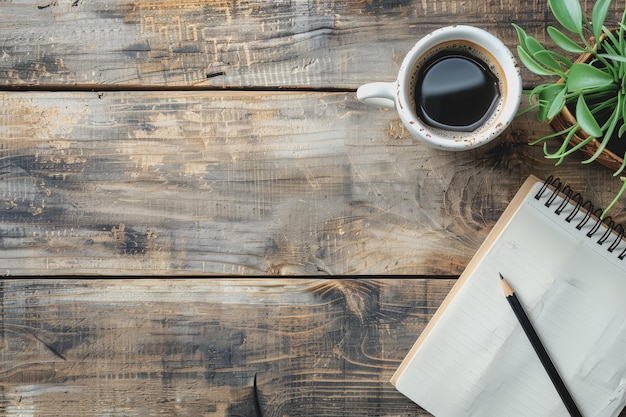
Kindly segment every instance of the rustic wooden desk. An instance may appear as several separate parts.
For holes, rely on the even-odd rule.
[[[392,81],[406,52],[421,36],[439,27],[462,22],[489,30],[514,50],[516,41],[510,22],[516,22],[541,39],[551,19],[546,1],[264,0],[4,0],[0,2],[0,275],[30,278],[0,281],[0,414],[10,416],[254,416],[252,381],[257,374],[260,403],[266,416],[424,416],[428,415],[395,391],[387,381],[527,175],[557,175],[598,204],[606,205],[620,186],[609,170],[597,165],[581,165],[582,155],[558,167],[543,158],[541,149],[526,142],[550,130],[530,115],[519,118],[494,146],[459,154],[433,150],[411,139],[393,111],[368,107],[356,101],[354,90],[365,81]],[[145,280],[86,280],[91,275],[154,278]],[[319,280],[316,275],[356,275],[358,280]],[[626,218],[623,202],[611,214],[622,223]],[[264,276],[258,280],[226,279],[229,275]],[[523,74],[527,88],[539,81],[525,70]],[[223,275],[219,278],[173,279],[173,277]],[[292,280],[269,279],[270,275],[292,275]],[[394,279],[366,279],[365,276],[395,275]]]

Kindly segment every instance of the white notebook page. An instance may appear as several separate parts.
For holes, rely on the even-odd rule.
[[[536,182],[512,217],[510,209],[498,224],[458,282],[436,318],[407,357],[392,381],[398,390],[437,417],[468,416],[540,417],[544,416],[567,417],[568,413],[503,294],[499,273],[503,274],[515,291],[584,417],[617,416],[626,403],[626,304],[623,300],[626,290],[626,262],[616,257],[624,248],[624,243],[612,254],[606,250],[615,238],[610,238],[602,246],[595,243],[606,229],[601,229],[590,239],[584,235],[596,222],[592,218],[581,231],[574,227],[583,216],[582,211],[570,224],[564,220],[572,209],[567,209],[559,216],[553,212],[561,200],[556,200],[549,209],[542,205],[552,192],[548,189],[540,202],[533,198],[544,182]]]

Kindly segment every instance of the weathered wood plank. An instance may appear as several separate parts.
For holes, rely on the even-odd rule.
[[[429,416],[390,386],[389,379],[455,281],[446,279],[410,280],[373,281],[235,280],[143,280],[130,281],[0,280],[0,413],[6,417],[139,416],[253,416],[252,381],[256,374],[264,417]]]
[[[144,86],[267,87],[354,88],[365,82],[394,79],[404,55],[416,41],[434,29],[452,24],[471,24],[491,31],[514,50],[516,43],[515,33],[510,23],[514,21],[545,41],[545,25],[554,23],[545,0],[534,0],[521,3],[516,0],[484,1],[446,0],[433,1],[415,0],[214,0],[200,2],[196,0],[91,1],[81,0],[51,0],[23,1],[0,1],[0,79],[5,86],[50,85],[89,86],[95,84],[126,86],[140,85]]]
[[[606,206],[619,186],[609,170],[596,165],[582,166],[575,159],[557,168],[543,158],[541,148],[527,146],[527,140],[550,129],[528,118],[519,118],[495,146],[470,152],[450,153],[431,149],[410,138],[393,111],[373,109],[357,102],[352,93],[229,93],[123,92],[117,93],[4,93],[0,95],[0,270],[3,275],[62,274],[433,274],[455,275],[461,272],[524,179],[532,173],[545,178],[553,172],[598,203]],[[624,221],[623,204],[614,211],[618,220]]]

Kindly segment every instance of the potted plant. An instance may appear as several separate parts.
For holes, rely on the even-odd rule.
[[[626,166],[624,155],[626,151],[626,63],[626,9],[615,28],[608,29],[605,24],[611,0],[598,0],[594,5],[591,19],[584,15],[579,0],[548,0],[551,11],[563,30],[551,26],[547,28],[547,34],[561,51],[548,50],[536,39],[514,24],[519,42],[517,49],[520,60],[527,69],[540,76],[558,76],[558,81],[540,84],[529,92],[531,106],[525,111],[536,110],[540,120],[548,122],[555,128],[555,132],[535,140],[530,144],[544,144],[544,157],[556,160],[557,166],[569,155],[579,150],[586,152],[589,156],[583,163],[597,161],[613,169],[616,177],[620,176]],[[626,177],[620,177],[622,185],[612,202],[603,211],[604,216],[626,191]],[[550,150],[548,146],[549,139],[563,138],[556,151]],[[578,54],[578,59],[571,61],[567,55]]]

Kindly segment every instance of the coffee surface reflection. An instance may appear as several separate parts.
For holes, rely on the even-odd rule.
[[[482,126],[490,117],[497,106],[500,95],[497,78],[483,61],[473,56],[461,52],[447,51],[431,58],[421,69],[415,87],[415,109],[418,116],[428,125],[445,130],[471,132]]]

